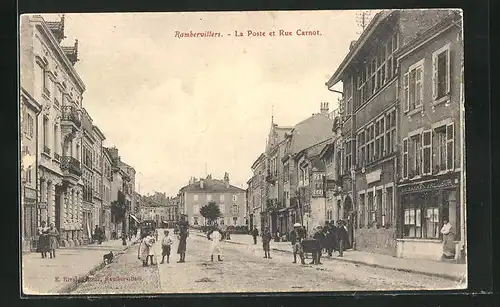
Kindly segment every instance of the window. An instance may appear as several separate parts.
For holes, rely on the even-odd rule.
[[[27,183],[32,183],[32,168],[33,167],[29,166],[26,171],[26,174],[25,172],[26,179],[25,179]]]
[[[198,195],[194,195],[194,201],[198,201]]]
[[[423,67],[424,61],[422,60],[417,63],[411,66],[410,67],[404,76],[405,106],[405,112],[411,111],[422,106],[423,94],[423,87],[422,83],[423,75]]]
[[[406,195],[402,197],[405,199],[404,220],[403,235],[406,237],[421,238],[422,236],[421,214],[421,210],[417,203],[416,199],[418,194],[413,195]]]
[[[423,161],[422,174],[427,175],[432,173],[432,145],[431,147],[432,141],[432,134],[430,130],[428,131],[424,131],[422,135],[423,153]]]
[[[220,195],[220,201],[223,202],[224,200],[224,195]]]
[[[357,141],[358,147],[358,155],[357,162],[358,166],[366,165],[365,164],[365,149],[364,145],[365,141],[365,135],[364,137],[365,132],[363,131],[362,131],[358,133],[358,137]]]
[[[53,128],[53,148],[54,154],[58,154],[58,144],[57,135],[58,137],[57,129],[57,125],[54,125]]]
[[[41,101],[43,92],[45,75],[44,70],[45,65],[38,59],[37,58],[37,63],[35,73],[35,80],[36,84],[35,89],[34,95],[35,93],[35,98],[37,101]]]
[[[410,179],[416,176],[417,176],[421,175],[422,163],[422,138],[421,134],[417,134],[419,135],[412,136],[410,139],[410,153],[409,151],[410,166],[409,175]]]
[[[194,225],[198,225],[198,217],[193,217],[193,223]]]
[[[239,215],[239,206],[236,204],[232,204],[231,209],[231,214],[234,215]]]
[[[345,161],[344,165],[345,169],[345,174],[348,174],[351,168],[352,162],[352,140],[347,140],[345,144]],[[307,180],[307,178],[303,178],[306,180]]]
[[[404,140],[403,138],[403,142],[402,161],[402,176],[404,179],[408,178],[408,140],[406,137]]]
[[[368,211],[369,226],[374,222],[376,221],[376,212],[374,206],[374,193],[372,192],[368,192],[367,196],[368,208],[367,207]]]
[[[238,217],[233,217],[233,225],[236,226],[237,225]]]
[[[450,170],[454,170],[455,165],[454,140],[454,125],[455,124],[451,123],[444,126],[439,127],[435,129],[436,141],[436,150],[434,154],[437,158],[436,165],[434,166],[436,170],[441,171]]]
[[[223,204],[219,204],[219,208],[221,212],[222,215],[224,215],[225,211],[225,205]]]
[[[49,142],[49,122],[48,118],[44,116],[43,119],[43,137],[44,153],[50,154],[50,149],[48,148]]]
[[[440,204],[443,200],[440,201],[438,193],[430,193],[426,195],[420,193],[416,194],[402,195],[404,217],[403,237],[418,238],[435,239],[439,238],[440,230],[440,217],[441,215]]]
[[[207,201],[211,201],[212,199],[212,195],[208,194],[207,197]]]
[[[34,120],[31,114],[25,114],[25,134],[31,138],[32,136],[33,138],[34,128]]]
[[[43,89],[45,94],[50,97],[50,95],[52,84],[52,80],[49,76],[49,71],[48,73],[47,66],[44,71],[44,75],[43,82],[44,87]]]
[[[194,204],[196,205],[193,205],[193,214],[199,214],[200,210],[200,208],[198,204]]]
[[[234,200],[232,201],[237,201],[238,198],[237,195],[233,195],[232,199]]]
[[[449,44],[433,53],[432,59],[433,63],[433,97],[437,100],[442,98],[446,96],[450,93],[450,53]]]

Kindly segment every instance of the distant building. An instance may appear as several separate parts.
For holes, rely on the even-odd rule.
[[[245,190],[237,187],[230,184],[228,172],[226,173],[223,180],[213,179],[209,176],[197,180],[192,178],[189,184],[181,188],[179,193],[180,197],[180,201],[184,210],[181,214],[186,214],[188,222],[192,225],[205,225],[205,220],[200,213],[200,209],[211,201],[214,201],[219,207],[222,213],[222,217],[217,221],[221,225],[225,225],[242,226],[246,225],[245,218],[246,194]]]
[[[265,207],[265,203],[267,199],[266,190],[265,178],[266,174],[266,158],[265,154],[261,154],[257,160],[253,164],[251,168],[254,175],[247,181],[248,188],[247,197],[248,206],[248,210],[247,214],[249,222],[249,226],[252,230],[255,225],[260,231],[265,223],[262,223],[264,216],[261,217],[261,212]]]

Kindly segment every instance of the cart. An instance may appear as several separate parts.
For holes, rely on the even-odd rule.
[[[309,254],[311,259],[312,259],[314,252],[321,252],[321,249],[319,241],[315,239],[310,239],[310,238],[302,240],[301,244],[304,254],[305,259],[309,258],[308,256]]]

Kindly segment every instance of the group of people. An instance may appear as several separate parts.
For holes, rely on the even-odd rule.
[[[156,255],[154,249],[155,244],[158,240],[158,230],[150,230],[143,233],[138,252],[138,259],[142,260],[143,266],[156,265],[155,259]],[[187,237],[189,236],[189,232],[187,227],[180,227],[178,234],[178,240],[179,242],[177,252],[180,256],[180,257],[177,263],[185,263],[185,258],[187,242]],[[166,258],[166,262],[170,263],[171,248],[173,244],[173,240],[168,230],[164,230],[164,236],[161,241],[162,255],[162,259],[160,263],[161,264],[165,263],[165,256]]]
[[[292,263],[297,263],[297,256],[299,256],[302,264],[305,264],[305,252],[309,252],[313,255],[311,264],[321,264],[321,256],[324,251],[331,257],[334,251],[339,251],[339,257],[343,257],[343,253],[346,248],[350,246],[350,241],[345,221],[338,221],[336,226],[334,221],[325,222],[325,227],[319,226],[315,227],[312,238],[307,238],[307,230],[299,223],[295,223],[292,230],[288,236],[292,246],[294,259]],[[262,234],[262,241],[264,253],[264,258],[271,259],[270,250],[270,242],[272,239],[272,235],[268,227],[265,227]],[[258,230],[255,226],[251,233],[254,244],[257,244],[257,237],[260,235]]]
[[[47,253],[49,253],[50,258],[55,258],[56,256],[55,250],[58,246],[58,239],[59,233],[53,222],[47,228],[47,223],[44,221],[42,221],[40,226],[37,231],[37,236],[38,234],[39,238],[37,249],[37,252],[41,253],[42,258],[47,258]]]

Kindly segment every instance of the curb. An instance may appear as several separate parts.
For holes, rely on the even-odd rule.
[[[53,289],[49,291],[49,293],[54,294],[67,294],[76,289],[78,285],[88,280],[89,276],[92,275],[103,268],[104,268],[105,264],[101,261],[100,263],[96,265],[90,270],[86,273],[79,274],[76,278],[76,280],[68,283],[61,287],[56,287]],[[131,243],[133,244],[128,245],[122,250],[121,251],[116,253],[116,256],[124,254],[129,248],[138,243],[138,241],[135,241]]]
[[[398,268],[382,265],[365,262],[357,260],[348,259],[344,258],[337,257],[335,258],[324,258],[330,260],[336,260],[346,262],[378,268],[393,270],[402,272],[411,273],[441,278],[445,279],[459,282],[463,282],[467,278],[464,276],[459,276],[443,274],[438,273],[426,272],[410,269]],[[292,254],[293,252],[289,250],[285,250],[277,248],[270,248],[274,251],[283,252]],[[239,242],[225,241],[226,242],[239,245],[247,245],[247,244]],[[203,237],[203,235],[197,234],[196,235]]]

